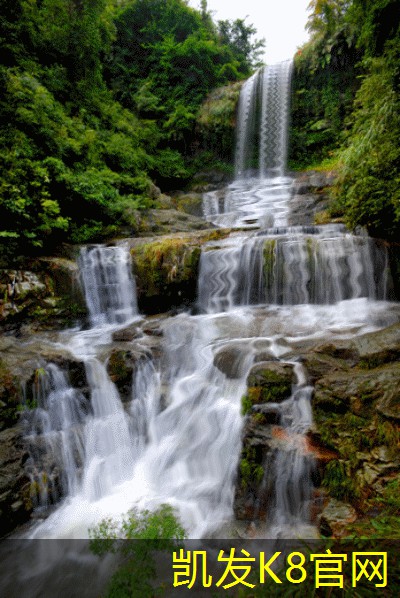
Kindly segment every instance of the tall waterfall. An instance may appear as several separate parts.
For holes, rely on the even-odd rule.
[[[285,176],[288,133],[288,120],[292,64],[290,60],[276,65],[263,67],[245,82],[240,93],[236,134],[235,179],[222,195],[217,191],[206,193],[203,198],[203,211],[206,219],[219,226],[245,228],[283,226],[287,226],[288,203],[292,181],[290,177]]]
[[[258,178],[272,178],[276,176],[283,176],[286,166],[287,140],[287,131],[292,63],[288,61],[283,63],[262,68],[246,81],[241,92],[239,102],[237,132],[237,144],[235,160],[235,179],[243,179],[258,167]]]

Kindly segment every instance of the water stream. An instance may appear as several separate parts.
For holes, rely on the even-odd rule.
[[[167,502],[176,508],[190,537],[199,538],[226,533],[233,521],[233,505],[243,425],[240,400],[245,391],[247,374],[262,353],[282,362],[300,344],[311,339],[343,338],[380,328],[397,320],[398,314],[387,300],[390,284],[386,251],[367,237],[354,237],[339,226],[287,228],[292,180],[285,172],[291,63],[262,69],[244,84],[240,99],[235,180],[222,198],[217,192],[204,194],[204,215],[212,223],[244,229],[219,242],[206,244],[201,255],[196,315],[185,313],[161,321],[161,354],[141,360],[135,374],[131,399],[124,404],[106,369],[102,348],[110,343],[113,332],[141,319],[137,312],[135,283],[131,273],[128,250],[124,245],[84,248],[79,263],[92,328],[63,334],[63,346],[84,362],[89,391],[85,394],[74,388],[64,372],[54,364],[47,365],[36,409],[26,421],[26,433],[31,449],[30,476],[42,489],[37,506],[43,510],[60,495],[64,497],[58,508],[29,532],[35,538],[86,538],[89,527],[108,515],[119,517],[133,506],[151,508]],[[312,427],[311,393],[303,368],[290,357],[297,376],[291,397],[274,407],[286,441],[265,463],[263,485],[268,488],[272,498],[263,533],[268,537],[310,534],[309,507],[312,491],[312,460],[304,451],[304,433]],[[61,475],[59,488],[41,483],[58,473],[38,466],[37,452],[50,451]],[[236,349],[229,375],[218,367],[218,356],[228,347]]]

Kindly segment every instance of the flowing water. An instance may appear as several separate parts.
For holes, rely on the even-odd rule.
[[[303,368],[292,357],[298,345],[314,339],[346,338],[388,325],[398,320],[396,305],[387,302],[390,284],[386,251],[367,237],[354,237],[339,226],[287,228],[292,180],[285,175],[288,107],[291,63],[263,68],[244,85],[240,98],[236,168],[236,178],[223,197],[216,192],[204,196],[204,214],[208,220],[222,226],[257,228],[257,232],[242,230],[223,241],[207,243],[201,254],[196,315],[185,313],[161,321],[160,353],[141,360],[135,372],[131,399],[124,403],[107,372],[103,349],[110,345],[112,333],[140,319],[127,248],[122,246],[83,248],[79,263],[92,328],[63,334],[63,346],[84,363],[88,389],[80,392],[54,363],[46,367],[38,394],[38,406],[26,419],[26,433],[31,455],[27,469],[38,487],[38,509],[64,496],[59,507],[30,531],[32,538],[87,537],[88,528],[108,515],[119,517],[132,507],[151,508],[167,502],[176,508],[190,537],[196,538],[226,533],[233,520],[233,506],[243,424],[240,405],[248,373],[261,354],[283,361],[289,356],[297,377],[290,397],[279,405],[273,405],[285,440],[265,461],[262,486],[271,496],[269,513],[262,532],[267,537],[315,534],[309,522],[313,461],[304,448],[304,434],[312,427],[311,394]],[[217,366],[225,350],[234,348],[229,375]],[[42,459],[45,452],[51,453],[52,459]]]

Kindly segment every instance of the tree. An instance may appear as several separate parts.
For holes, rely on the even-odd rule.
[[[247,25],[244,19],[237,19],[233,21],[229,20],[222,20],[218,22],[218,30],[221,43],[227,46],[232,52],[234,59],[238,61],[239,65],[239,70],[246,75],[253,69],[261,66],[262,62],[260,61],[265,45],[265,39],[260,39],[252,40],[253,35],[256,33],[256,28],[252,25]]]

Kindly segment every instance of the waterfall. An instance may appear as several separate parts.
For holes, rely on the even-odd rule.
[[[262,361],[282,362],[294,368],[296,379],[290,396],[280,404],[270,404],[284,440],[267,454],[260,491],[270,495],[263,537],[315,535],[315,530],[304,531],[310,524],[313,459],[306,451],[306,434],[312,426],[311,389],[302,366],[296,360],[296,351],[313,339],[348,338],[392,323],[394,317],[386,302],[391,287],[386,250],[368,237],[350,235],[341,225],[288,227],[292,178],[285,176],[291,62],[258,70],[243,86],[240,97],[235,167],[237,179],[223,192],[204,193],[203,206],[205,217],[216,225],[241,228],[224,240],[210,241],[201,248],[196,315],[183,313],[160,320],[157,347],[149,357],[146,328],[142,325],[143,337],[128,347],[134,351],[142,341],[147,348],[146,358],[139,360],[134,371],[131,397],[123,402],[107,371],[106,355],[112,343],[112,333],[137,318],[136,289],[126,246],[91,246],[81,250],[79,265],[92,328],[63,335],[64,348],[84,364],[87,389],[75,389],[66,371],[52,363],[46,367],[36,409],[27,416],[27,437],[30,448],[29,474],[38,487],[38,505],[45,506],[63,496],[63,501],[57,510],[33,529],[32,537],[87,537],[88,528],[107,517],[119,517],[133,507],[150,510],[165,502],[175,507],[190,538],[235,536],[234,501],[245,419],[241,414],[241,402],[252,366]],[[44,491],[41,486],[44,478],[53,482]]]
[[[247,178],[249,172],[254,171],[257,163],[259,178],[272,178],[276,176],[283,176],[286,165],[287,137],[291,73],[292,67],[291,60],[276,65],[266,66],[259,70],[249,79],[244,84],[240,95],[238,113],[237,136],[237,143],[235,159],[235,179]]]
[[[287,136],[292,64],[290,60],[276,65],[266,66],[259,70],[244,83],[240,94],[237,120],[235,166],[235,180],[227,189],[223,197],[215,191],[204,194],[203,201],[203,212],[206,219],[219,226],[247,228],[258,227],[287,226],[288,202],[292,181],[290,177],[285,176],[288,134]]]
[[[199,309],[204,313],[215,313],[230,310],[233,306],[269,304],[287,305],[308,304],[334,304],[341,301],[363,297],[380,300],[386,300],[391,284],[387,250],[372,239],[364,236],[359,237],[343,233],[341,225],[326,227],[286,229],[273,229],[252,237],[235,236],[217,245],[209,243],[201,254],[198,299]]]
[[[79,258],[79,263],[84,292],[92,326],[97,326],[103,324],[121,324],[134,317],[137,313],[136,289],[130,266],[129,253],[124,246],[94,246],[82,248]]]

